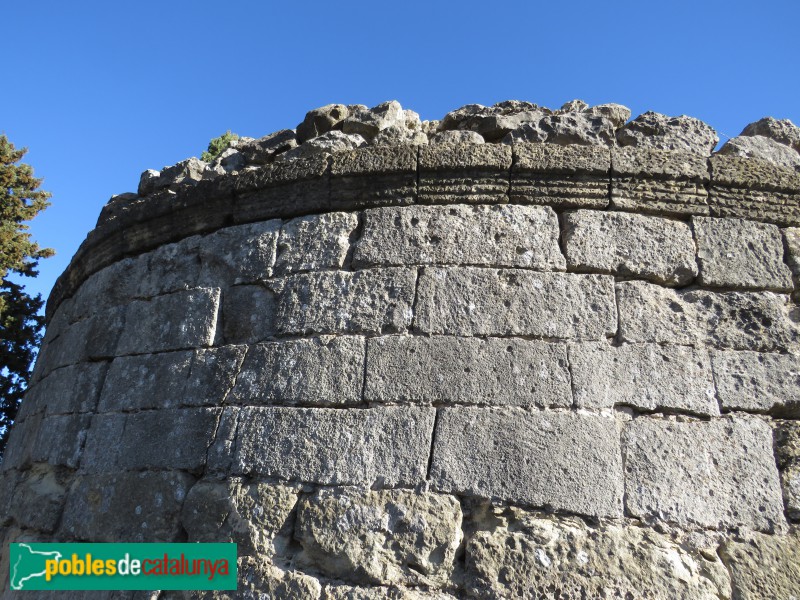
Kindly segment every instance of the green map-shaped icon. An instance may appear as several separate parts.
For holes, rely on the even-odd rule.
[[[20,543],[11,545],[10,568],[10,586],[12,590],[24,590],[26,583],[34,579],[45,577],[46,571],[46,560],[58,560],[62,558],[61,553],[56,551],[45,552],[33,550],[29,544]]]

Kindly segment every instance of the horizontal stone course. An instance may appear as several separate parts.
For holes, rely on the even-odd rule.
[[[34,413],[43,412],[49,415],[92,412],[96,409],[101,389],[108,367],[107,362],[96,362],[92,363],[82,363],[57,369],[28,389],[16,419],[21,420]]]
[[[378,146],[360,148],[345,152],[337,152],[332,156],[331,171],[331,208],[343,207],[348,209],[365,207],[377,204],[411,204],[416,199],[417,185],[417,148],[413,146]]]
[[[365,211],[363,233],[356,246],[354,254],[354,267],[374,266],[433,265],[437,264],[524,267],[548,271],[565,269],[565,262],[558,245],[559,229],[557,215],[548,207],[535,207],[507,205],[418,206],[398,208],[382,208]]]
[[[610,276],[555,273],[538,273],[522,270],[502,270],[466,267],[462,268],[425,268],[420,274],[417,297],[414,326],[422,332],[434,334],[467,335],[526,335],[549,338],[578,339],[601,339],[616,332],[616,311],[613,292],[613,280]]]
[[[688,224],[668,219],[627,213],[580,210],[566,214],[563,242],[567,263],[571,270],[606,273],[622,276],[631,276],[646,279],[663,285],[688,285],[696,275],[695,246]]]
[[[656,344],[630,344],[614,347],[605,342],[588,342],[569,345],[569,360],[576,406],[583,408],[611,408],[615,406],[629,406],[642,410],[658,410],[683,411],[701,415],[718,415],[719,411],[708,353],[704,350],[685,346],[664,346]]]
[[[622,515],[622,467],[618,433],[614,419],[594,415],[565,412],[530,412],[518,409],[488,409],[464,407],[440,409],[435,435],[430,475],[431,485],[442,492],[502,499],[515,503],[598,517],[618,517]]]
[[[784,354],[749,352],[717,351],[711,353],[711,361],[721,406],[726,410],[738,410],[771,413],[792,416],[800,416],[800,358],[792,354]]]
[[[512,163],[511,148],[504,145],[482,144],[455,144],[444,143],[427,146],[421,146],[419,152],[418,203],[450,203],[469,202],[474,203],[503,201],[507,198],[509,189],[509,173]]]
[[[326,485],[355,485],[410,486],[422,482],[425,477],[435,410],[427,408],[395,407],[350,410],[269,407],[265,408],[244,408],[239,411],[239,423],[232,469],[235,474],[251,474]]]
[[[785,526],[779,477],[773,454],[771,429],[768,424],[755,418],[733,418],[713,420],[709,422],[678,422],[640,417],[627,424],[624,433],[626,509],[630,515],[651,522],[669,522],[683,528],[704,527],[721,529],[743,527],[770,532],[781,531]]]
[[[368,402],[403,402],[504,405],[548,407],[568,407],[572,405],[572,397],[565,345],[526,340],[488,338],[383,336],[369,339],[367,343],[366,381],[363,399]]]

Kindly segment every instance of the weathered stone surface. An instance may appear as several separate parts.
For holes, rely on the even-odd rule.
[[[466,592],[470,598],[490,599],[499,598],[557,598],[563,600],[574,600],[600,598],[644,598],[653,599],[686,598],[712,600],[730,597],[730,582],[725,567],[719,559],[710,559],[697,551],[690,551],[666,537],[639,527],[624,527],[610,524],[592,528],[576,518],[538,518],[532,515],[520,522],[514,522],[513,527],[477,533],[466,545]]]
[[[553,273],[538,273],[521,270],[502,270],[466,267],[462,268],[425,268],[420,276],[414,326],[427,333],[461,335],[528,335],[551,338],[590,339],[601,339],[616,333],[616,311],[614,300],[612,278],[608,276]]]
[[[480,144],[486,143],[482,135],[474,131],[452,130],[447,130],[445,131],[438,132],[431,136],[430,143],[442,143],[463,144],[465,143]]]
[[[434,488],[445,492],[496,498],[527,505],[546,507],[593,516],[622,516],[622,468],[618,433],[613,419],[587,414],[530,412],[514,409],[444,408],[440,412],[435,434],[430,478]]]
[[[800,281],[800,228],[787,228],[782,230],[784,243],[785,260],[792,273],[796,290],[798,287],[798,281]],[[795,292],[795,299],[797,299],[798,292]]]
[[[316,155],[329,154],[341,151],[351,150],[365,145],[366,141],[363,136],[353,133],[349,134],[337,130],[333,130],[319,136],[315,137],[296,147],[281,154],[276,157],[276,162],[288,161],[298,159],[311,157]]]
[[[381,131],[393,126],[400,127],[406,127],[406,115],[398,101],[388,101],[371,108],[351,111],[349,116],[342,122],[342,128],[345,133],[352,134],[359,134],[369,141]]]
[[[453,572],[455,555],[461,541],[461,507],[454,497],[405,490],[370,491],[355,488],[321,489],[301,500],[298,508],[296,536],[303,549],[297,560],[300,566],[307,565],[333,577],[356,583],[376,584],[445,585]]]
[[[238,441],[233,467],[234,473],[270,476],[288,480],[340,485],[369,485],[376,483],[386,486],[413,485],[424,481],[435,410],[427,408],[397,407],[352,410],[285,408],[245,408],[240,411]],[[269,445],[262,442],[266,439],[270,440]]]
[[[401,331],[410,326],[416,278],[416,272],[410,269],[388,268],[349,272],[320,272],[290,275],[276,282],[276,321],[279,332],[303,334],[312,333],[373,333]]]
[[[209,346],[214,340],[220,296],[220,290],[216,288],[200,288],[192,290],[163,295],[148,301],[133,301],[127,307],[124,326],[116,348],[117,355],[146,353]]]
[[[348,210],[380,204],[404,205],[411,204],[416,197],[417,179],[417,149],[408,145],[390,147],[372,146],[361,148],[347,152],[339,152],[332,157],[331,172],[331,204],[333,208],[342,207]]]
[[[783,167],[800,169],[800,153],[789,146],[785,145],[765,136],[758,135],[754,136],[741,136],[730,139],[719,150],[718,154],[760,159]]]
[[[109,363],[97,362],[68,366],[54,371],[27,390],[25,397],[16,419],[22,419],[31,414],[44,411],[49,415],[93,412],[97,406],[101,388]]]
[[[123,306],[99,311],[93,316],[74,323],[65,329],[63,333],[53,340],[41,350],[41,354],[38,360],[42,362],[40,376],[45,376],[54,369],[88,360],[96,360],[116,356],[119,341],[126,319],[127,307]]]
[[[617,142],[622,146],[630,146],[668,150],[688,151],[708,157],[717,145],[719,138],[711,127],[697,119],[683,115],[676,117],[671,117],[658,113],[648,111],[627,124],[616,133]]]
[[[774,225],[730,218],[722,219],[694,217],[692,221],[697,247],[697,252],[700,269],[699,279],[702,284],[708,286],[731,287],[746,289],[772,289],[780,291],[791,290],[793,286],[790,268],[783,261],[784,248],[780,230]]]
[[[541,118],[550,113],[549,109],[530,103],[513,100],[509,100],[487,107],[477,104],[466,105],[447,114],[439,124],[438,129],[443,132],[448,130],[473,131],[481,135],[488,141],[495,142],[501,140],[505,135],[521,126],[523,123],[538,122]]]
[[[796,355],[750,352],[713,351],[711,358],[718,395],[723,409],[771,413],[785,415],[800,416],[800,359]]]
[[[82,472],[92,473],[101,472],[118,472],[116,462],[119,443],[124,431],[126,415],[119,413],[100,413],[93,416],[88,430],[86,434],[85,445],[80,461],[80,468]]]
[[[707,183],[709,179],[708,163],[705,157],[685,151],[672,151],[633,146],[635,147],[612,148],[611,153],[612,168],[611,199],[612,206],[621,209],[671,215],[697,214],[702,215],[709,214]]]
[[[210,287],[254,282],[271,277],[276,255],[276,246],[281,225],[279,219],[264,222],[224,228],[200,239],[198,255],[201,265],[198,284]]]
[[[623,105],[614,103],[607,103],[588,107],[582,111],[588,114],[607,117],[616,129],[621,128],[630,118],[631,114],[631,110],[627,107]]]
[[[69,493],[59,532],[62,537],[95,542],[169,542],[178,541],[181,534],[180,515],[181,506],[194,480],[191,476],[180,472],[145,472],[136,473],[115,473],[77,477]]]
[[[652,522],[668,522],[683,527],[702,527],[725,528],[744,527],[771,532],[785,528],[779,478],[773,455],[771,427],[757,418],[730,418],[701,422],[680,422],[642,417],[634,420],[626,426],[624,433],[626,509],[631,515]]]
[[[356,587],[344,585],[330,585],[325,587],[321,600],[455,600],[454,596],[443,592],[434,590],[424,591],[413,589],[390,587]]]
[[[364,399],[369,402],[401,402],[477,404],[551,407],[568,407],[572,405],[572,397],[565,345],[515,339],[486,339],[451,337],[386,336],[370,339],[368,343]]]
[[[720,555],[730,571],[733,589],[733,598],[749,599],[754,598],[792,600],[797,598],[800,588],[800,537],[796,533],[786,536],[771,536],[755,534],[749,535],[744,542],[727,541],[720,550]]]
[[[336,127],[341,125],[342,121],[348,117],[350,113],[349,109],[346,105],[338,104],[329,104],[324,106],[307,112],[303,121],[297,127],[297,137],[299,143],[303,143],[310,139],[326,133]]]
[[[719,415],[719,410],[716,398],[710,362],[706,351],[684,346],[663,346],[656,344],[628,344],[614,348],[604,341],[569,345],[569,360],[576,406],[583,408],[610,408],[621,405],[633,407],[644,410],[662,410],[683,411],[703,415]]]
[[[17,524],[25,528],[45,532],[52,532],[57,526],[66,498],[65,475],[46,465],[36,465],[22,477],[15,487],[14,494],[9,507],[9,512]]]
[[[766,117],[746,126],[740,134],[742,136],[764,136],[789,147],[793,148],[795,151],[800,152],[800,129],[792,123],[789,119],[779,120],[772,117]]]
[[[51,465],[77,468],[90,422],[90,416],[86,414],[79,414],[75,415],[57,415],[44,418],[40,427],[33,426],[28,433],[36,435],[30,449],[30,461],[35,462],[45,462]]]
[[[524,124],[507,134],[503,139],[503,143],[510,144],[521,142],[545,142],[558,145],[611,146],[615,144],[615,127],[611,120],[601,115],[592,115],[580,112],[567,112],[569,113],[547,115],[537,122]]]
[[[360,403],[364,377],[364,362],[365,342],[363,337],[342,336],[268,343],[250,347],[249,351],[228,402],[233,404],[254,405],[278,404],[283,405],[343,405]]]
[[[294,130],[285,129],[270,134],[259,139],[242,143],[237,145],[237,149],[248,164],[262,165],[270,163],[277,155],[297,147],[298,143],[305,140],[298,140]]]
[[[276,273],[286,273],[330,269],[339,269],[343,267],[350,247],[350,237],[358,225],[358,216],[352,213],[336,212],[297,218],[289,221],[283,226],[278,243],[278,255],[275,267]]]
[[[256,554],[262,557],[271,557],[284,554],[292,539],[293,523],[290,516],[297,502],[297,491],[294,487],[256,482],[249,483],[239,479],[231,479],[223,482],[205,481],[198,482],[189,491],[182,509],[181,523],[186,531],[190,542],[209,543],[231,542],[236,544],[239,556]]]
[[[184,406],[220,405],[232,388],[246,351],[244,346],[228,346],[219,348],[174,352],[117,358],[112,362],[105,380],[99,407],[100,412],[122,411],[156,408],[173,408]]]
[[[690,227],[684,223],[667,219],[627,213],[581,210],[566,214],[563,244],[568,265],[571,269],[645,278],[660,284],[673,285],[687,285],[696,276],[695,247]]]
[[[781,421],[776,424],[774,435],[775,448],[778,465],[781,472],[781,480],[786,513],[787,517],[796,522],[800,521],[800,421]]]
[[[723,349],[770,351],[789,349],[797,344],[797,329],[789,318],[787,300],[784,296],[768,292],[713,292],[702,290],[677,291],[644,282],[632,281],[617,283],[617,300],[619,311],[621,340],[628,342],[650,342],[692,345],[706,345]]]
[[[275,295],[273,289],[260,285],[244,285],[228,288],[222,296],[223,334],[225,342],[232,344],[260,342],[276,331],[275,312]]]
[[[442,143],[419,147],[419,168],[418,201],[422,203],[441,203],[466,202],[477,203],[501,201],[506,198],[509,190],[508,174],[512,163],[511,150],[508,146],[492,144],[446,144]]]
[[[565,262],[558,245],[559,229],[557,216],[551,208],[509,205],[491,206],[454,205],[450,206],[417,206],[397,208],[389,207],[365,211],[363,232],[355,248],[354,267],[423,264],[479,264],[495,266],[528,267],[540,270],[564,270]]]
[[[406,127],[396,125],[387,128],[379,132],[369,143],[372,147],[390,147],[396,149],[405,145],[412,146],[428,144],[429,142],[427,135],[419,129],[410,129]]]
[[[609,201],[610,153],[608,149],[595,146],[584,146],[574,145],[562,146],[540,143],[514,143],[513,148],[514,160],[511,176],[510,200],[514,202],[552,205],[563,208],[584,206],[602,208],[606,207]]]

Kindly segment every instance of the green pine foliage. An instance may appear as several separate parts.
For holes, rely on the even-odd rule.
[[[201,160],[207,162],[211,162],[229,147],[232,142],[239,139],[238,135],[229,130],[222,135],[216,138],[212,139],[209,143],[207,151],[203,152],[201,156]]]
[[[32,297],[26,293],[23,286],[8,280],[10,273],[35,278],[38,261],[54,254],[52,249],[39,247],[31,238],[26,223],[49,205],[49,193],[38,189],[42,181],[33,176],[33,170],[29,165],[19,163],[28,149],[16,149],[4,135],[0,135],[0,458],[1,460],[9,428],[16,416],[30,376],[30,369],[40,342],[43,319],[38,313],[44,303],[40,295]]]

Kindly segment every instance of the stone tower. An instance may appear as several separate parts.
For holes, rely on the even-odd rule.
[[[7,589],[9,541],[235,541],[240,552],[239,593],[63,593],[53,598],[226,598],[369,599],[535,598],[759,599],[800,597],[800,364],[794,293],[800,258],[800,131],[788,122],[764,118],[712,155],[718,139],[711,128],[695,119],[646,113],[633,120],[625,107],[571,102],[557,111],[512,100],[488,108],[471,104],[430,123],[392,101],[375,107],[332,105],[312,111],[296,129],[236,142],[210,165],[194,159],[143,175],[138,193],[113,197],[48,298],[46,338],[0,470],[0,539],[4,539],[0,589]]]

